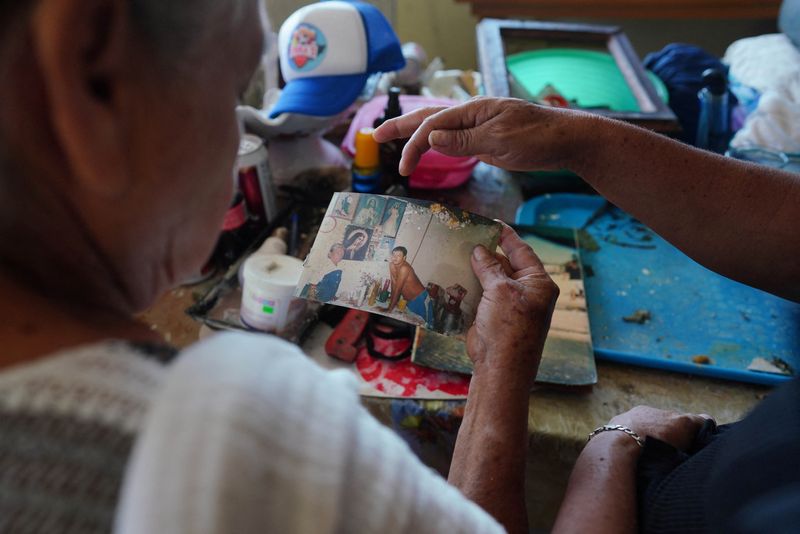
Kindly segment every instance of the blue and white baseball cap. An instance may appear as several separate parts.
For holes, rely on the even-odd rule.
[[[404,68],[405,62],[399,41],[389,22],[376,7],[362,2],[331,0],[308,5],[293,13],[282,26],[279,33],[279,43],[281,70],[286,84],[279,99],[270,111],[270,117],[274,118],[283,113],[296,113],[315,116],[328,116],[337,115],[353,103],[361,92],[369,75],[378,72],[391,72]]]

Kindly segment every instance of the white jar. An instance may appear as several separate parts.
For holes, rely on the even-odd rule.
[[[296,314],[292,313],[297,306],[292,306],[294,299],[293,294],[302,274],[303,261],[287,255],[255,254],[244,262],[241,313],[241,320],[246,326],[268,332],[275,332],[283,330]]]

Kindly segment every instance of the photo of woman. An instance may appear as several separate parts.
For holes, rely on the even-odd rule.
[[[385,237],[396,237],[399,228],[406,208],[406,203],[402,201],[394,199],[391,199],[387,202],[387,206],[381,222],[382,232]]]
[[[363,261],[365,258],[369,249],[369,243],[371,239],[373,230],[350,225],[345,232],[344,246],[345,248],[344,259],[354,261]]]

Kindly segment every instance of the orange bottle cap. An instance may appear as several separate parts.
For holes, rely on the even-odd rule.
[[[355,142],[355,154],[354,163],[355,167],[368,168],[378,167],[380,164],[379,145],[372,136],[374,129],[366,126],[357,132]]]

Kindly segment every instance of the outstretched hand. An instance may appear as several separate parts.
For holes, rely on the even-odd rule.
[[[500,244],[505,256],[491,252],[482,246],[475,247],[472,258],[472,267],[482,286],[484,291],[478,307],[475,322],[467,334],[467,351],[475,365],[476,371],[508,369],[510,375],[525,376],[532,382],[537,372],[542,350],[559,290],[530,246],[526,243],[508,225],[503,225]]]
[[[374,133],[374,138],[381,143],[400,138],[409,138],[402,155],[399,171],[404,176],[410,175],[426,151],[432,148],[443,154],[453,156],[476,156],[482,161],[508,170],[523,171],[539,169],[569,168],[580,153],[577,146],[576,135],[580,130],[579,119],[591,119],[588,114],[562,109],[542,107],[519,99],[479,97],[453,107],[432,107],[420,109],[406,115],[385,122]]]

